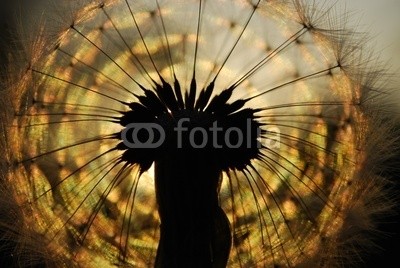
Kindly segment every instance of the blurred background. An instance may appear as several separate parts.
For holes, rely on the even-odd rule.
[[[387,103],[382,105],[392,105],[393,116],[399,117],[399,129],[400,127],[400,0],[305,0],[309,2],[315,2],[329,6],[336,3],[340,10],[346,10],[350,15],[349,26],[356,27],[358,31],[365,32],[372,38],[367,45],[377,54],[380,56],[383,62],[387,62],[386,66],[393,75],[390,85],[395,89],[393,95],[387,97]],[[15,39],[15,31],[22,23],[22,28],[29,29],[29,25],[33,23],[44,14],[49,7],[53,8],[57,5],[56,1],[46,0],[22,0],[10,1],[0,0],[0,75],[3,76],[6,70],[7,55],[9,52],[6,48],[12,47]],[[400,204],[397,207],[397,214],[389,215],[381,224],[380,229],[382,233],[378,234],[380,238],[376,241],[378,248],[367,257],[363,267],[393,267],[390,263],[397,264],[400,257]],[[398,181],[400,177],[396,169],[400,170],[400,168],[397,168],[389,174],[385,174],[396,184],[396,189],[400,189]],[[400,161],[399,152],[398,155],[392,162],[396,167],[400,167]],[[2,262],[2,258],[0,253],[0,267]],[[400,195],[395,193],[396,197]]]

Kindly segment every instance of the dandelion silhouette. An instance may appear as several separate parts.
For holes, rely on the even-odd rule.
[[[343,17],[337,18],[332,10],[323,13],[314,5],[308,6],[301,1],[254,1],[246,0],[126,1],[92,1],[79,7],[55,35],[49,34],[44,26],[27,51],[28,62],[21,76],[9,83],[9,92],[15,112],[11,126],[7,128],[7,160],[10,164],[6,179],[8,199],[17,201],[18,228],[11,228],[21,243],[36,245],[35,261],[51,266],[108,267],[332,267],[351,264],[359,258],[358,246],[369,240],[359,234],[373,228],[373,216],[385,211],[383,179],[377,176],[379,152],[390,146],[389,129],[381,124],[372,104],[378,95],[376,82],[381,73],[359,47],[363,43],[351,32],[344,29]],[[379,135],[371,130],[379,128]]]

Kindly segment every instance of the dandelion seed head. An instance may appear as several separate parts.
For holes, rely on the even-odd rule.
[[[85,1],[68,16],[56,34],[45,35],[47,28],[43,26],[34,42],[29,45],[27,68],[9,90],[15,114],[7,131],[8,147],[13,149],[7,156],[12,164],[6,179],[21,216],[21,234],[44,242],[45,253],[55,258],[56,264],[86,267],[111,267],[115,265],[146,267],[164,261],[160,224],[166,226],[164,196],[175,195],[164,191],[162,171],[184,172],[188,169],[182,163],[195,169],[189,177],[197,178],[205,174],[217,174],[213,189],[221,212],[214,219],[217,244],[226,241],[225,214],[232,242],[227,267],[335,267],[350,261],[358,252],[350,253],[352,245],[360,243],[359,233],[375,228],[371,218],[388,208],[382,197],[383,180],[371,169],[375,164],[370,155],[376,147],[390,146],[389,128],[378,138],[371,134],[380,121],[379,116],[371,117],[369,98],[374,97],[374,83],[380,72],[368,65],[355,35],[343,27],[343,17],[334,18],[335,13],[323,12],[315,5],[307,5],[301,1],[246,1],[240,0],[196,1]],[[248,150],[211,150],[212,154],[189,150],[190,154],[172,154],[169,146],[151,150],[138,150],[125,147],[120,136],[129,123],[157,122],[170,132],[184,116],[194,121],[191,127],[208,126],[215,120],[241,128],[244,119],[250,119],[261,131],[262,147]],[[175,194],[186,201],[197,194],[183,192]],[[221,96],[232,89],[232,94],[223,101]],[[207,86],[213,89],[206,99]]]

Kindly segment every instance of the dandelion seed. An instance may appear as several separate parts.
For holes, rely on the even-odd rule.
[[[361,232],[373,229],[372,217],[385,211],[389,205],[384,200],[384,180],[378,176],[378,156],[373,153],[392,146],[390,128],[384,126],[371,101],[377,98],[378,79],[382,74],[360,48],[361,43],[352,32],[345,30],[342,19],[296,0],[289,1],[224,0],[148,1],[90,1],[78,7],[55,35],[48,34],[48,28],[43,26],[27,51],[27,63],[20,77],[9,83],[8,97],[15,112],[5,129],[8,171],[5,178],[6,200],[15,200],[20,223],[14,230],[20,239],[40,244],[43,254],[32,254],[47,266],[111,267],[335,267],[357,261]],[[377,135],[371,130],[378,127],[383,131]]]

